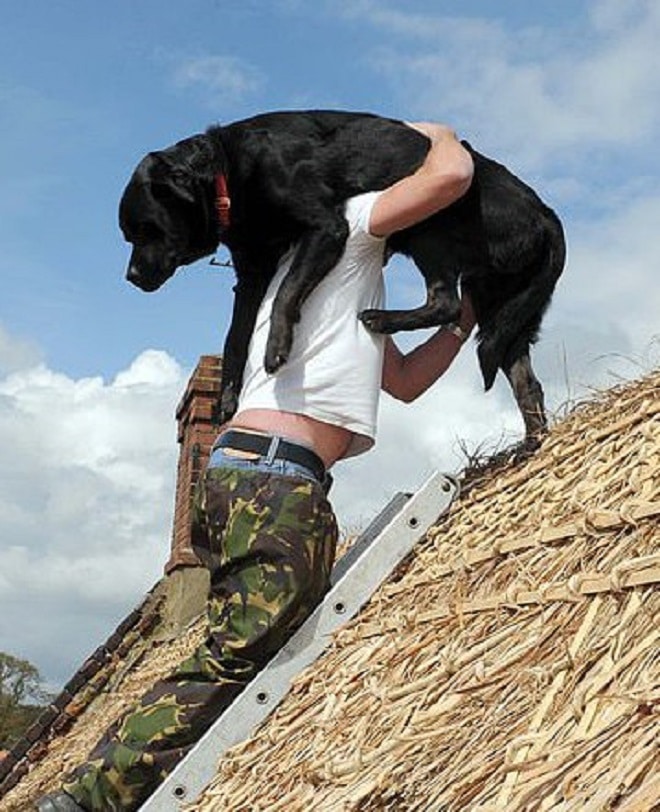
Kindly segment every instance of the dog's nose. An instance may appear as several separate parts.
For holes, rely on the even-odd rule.
[[[128,265],[125,276],[128,281],[134,284],[139,286],[140,280],[140,274],[136,266],[131,263]]]
[[[145,292],[149,292],[154,290],[159,286],[154,281],[146,277],[135,264],[130,263],[128,267],[125,275],[128,282],[129,282]]]
[[[159,274],[142,270],[135,263],[130,263],[126,272],[126,278],[129,282],[137,287],[144,292],[153,292],[159,289],[168,276],[163,274]]]

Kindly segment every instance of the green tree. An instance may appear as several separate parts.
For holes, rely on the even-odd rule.
[[[0,651],[0,749],[10,748],[36,718],[50,697],[43,688],[39,672],[34,664]]]

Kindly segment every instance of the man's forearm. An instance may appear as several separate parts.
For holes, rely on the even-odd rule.
[[[458,337],[444,328],[441,328],[426,341],[407,354],[402,354],[390,338],[385,351],[389,362],[384,369],[382,388],[395,398],[407,403],[413,401],[427,390],[450,366],[459,350],[462,342]]]
[[[370,232],[375,236],[384,237],[417,223],[459,199],[468,189],[471,183],[474,169],[471,155],[460,143],[451,129],[443,125],[431,124],[416,124],[411,126],[430,138],[431,146],[423,164],[416,172],[381,192],[373,208],[370,220]]]
[[[428,339],[406,354],[401,353],[391,338],[386,339],[382,384],[382,388],[395,398],[410,403],[422,394],[443,375],[455,358],[464,342],[464,338],[459,333],[469,337],[475,323],[474,311],[468,297],[464,296],[459,326],[461,331],[455,331],[442,327]]]

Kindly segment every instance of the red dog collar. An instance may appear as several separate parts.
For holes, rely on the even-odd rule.
[[[230,222],[230,213],[231,201],[228,192],[226,178],[224,174],[220,174],[216,176],[216,210],[219,222],[223,229],[229,228]]]

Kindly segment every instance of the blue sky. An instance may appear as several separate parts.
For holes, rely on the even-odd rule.
[[[407,119],[448,121],[478,148],[522,175],[563,218],[570,256],[534,358],[554,414],[585,392],[640,373],[658,362],[659,261],[660,177],[660,9],[654,0],[566,0],[551,3],[419,0],[189,0],[186,4],[154,0],[24,2],[6,4],[0,35],[0,279],[0,443],[0,648],[33,660],[53,685],[60,684],[157,579],[167,555],[177,449],[173,409],[198,355],[221,350],[231,308],[232,273],[200,263],[179,273],[157,294],[146,295],[123,281],[128,252],[117,226],[117,203],[127,179],[142,155],[207,127],[269,110],[325,107],[368,110]],[[338,468],[335,498],[340,520],[349,531],[364,523],[393,491],[417,486],[431,468],[460,468],[460,444],[488,447],[520,436],[521,426],[505,383],[483,396],[473,352],[466,350],[444,380],[411,408],[383,401],[379,447],[360,461]],[[414,305],[423,294],[416,273],[399,263],[386,274],[389,302]]]

